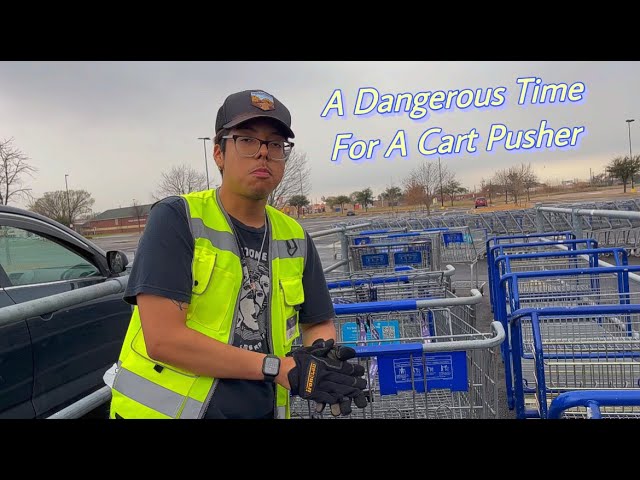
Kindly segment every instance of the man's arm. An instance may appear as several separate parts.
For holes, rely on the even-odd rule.
[[[330,339],[337,340],[337,334],[334,323],[335,313],[332,300],[330,296],[320,257],[312,238],[307,234],[307,260],[303,276],[303,286],[305,293],[305,301],[300,310],[300,327],[304,346],[310,346],[315,340],[320,338],[326,340]]]
[[[186,326],[186,315],[188,304],[150,294],[139,294],[137,298],[147,351],[151,358],[199,375],[221,378],[229,378],[253,380],[263,380],[262,362],[265,355],[235,347],[211,338]]]
[[[333,318],[326,319],[327,320],[311,324],[302,324],[300,325],[303,343],[304,346],[309,346],[317,339],[322,339],[327,340],[332,339],[337,342],[337,334]]]

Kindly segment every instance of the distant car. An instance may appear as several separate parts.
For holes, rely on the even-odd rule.
[[[484,197],[477,197],[475,200],[475,208],[482,207],[486,207],[488,206],[488,202],[486,198]]]
[[[117,360],[131,314],[131,306],[124,302],[121,294],[115,294],[22,320],[0,323],[0,418],[45,418],[104,386],[103,375]],[[101,283],[113,277],[125,275],[128,262],[127,255],[119,251],[106,252],[76,232],[46,217],[24,210],[7,206],[0,206],[0,308]]]
[[[346,216],[355,216],[355,212],[353,211],[347,211]]]

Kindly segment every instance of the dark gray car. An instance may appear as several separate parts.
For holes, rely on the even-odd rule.
[[[124,302],[121,293],[111,295],[39,316],[0,324],[0,418],[45,418],[104,386],[103,377],[106,370],[116,362],[131,314],[131,306]],[[123,252],[107,252],[72,230],[46,217],[24,210],[7,206],[0,206],[0,308],[19,303],[97,284],[116,276],[124,275],[128,260]]]

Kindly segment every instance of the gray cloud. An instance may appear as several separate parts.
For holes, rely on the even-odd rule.
[[[56,62],[0,62],[0,138],[12,137],[40,171],[31,182],[35,195],[64,187],[64,174],[69,174],[69,188],[85,188],[94,195],[96,211],[130,204],[133,198],[143,202],[150,201],[162,171],[182,162],[204,171],[203,145],[196,137],[212,135],[217,108],[229,92],[256,87],[271,92],[288,105],[292,113],[297,148],[306,153],[312,168],[313,199],[370,187],[377,193],[387,185],[398,183],[420,161],[437,161],[437,156],[423,156],[417,150],[417,141],[424,130],[436,126],[455,136],[475,128],[480,136],[478,154],[441,155],[441,161],[451,167],[466,187],[471,188],[496,170],[519,162],[531,163],[542,178],[588,178],[590,168],[599,173],[613,156],[629,154],[626,118],[639,118],[632,126],[632,140],[640,154],[640,100],[637,86],[640,64],[636,62]],[[489,88],[501,86],[507,87],[506,106],[501,108],[456,110],[430,114],[425,121],[410,120],[407,114],[359,117],[352,114],[359,87],[374,87],[382,94],[414,93],[441,90]],[[576,149],[508,152],[501,147],[490,153],[483,149],[490,126],[499,122],[513,130],[537,128],[543,119],[552,128],[583,126],[587,129]],[[517,106],[517,77],[537,76],[547,83],[585,82],[587,90],[583,103]],[[339,165],[329,161],[336,134],[351,133],[359,140],[381,139],[382,149],[373,160],[356,162],[343,158]],[[405,158],[382,159],[382,153],[398,129],[406,130],[410,156]],[[335,89],[342,89],[346,112],[345,118],[320,119],[320,113]],[[218,180],[213,168],[209,168],[213,183]]]

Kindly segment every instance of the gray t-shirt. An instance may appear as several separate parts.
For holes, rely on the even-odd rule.
[[[192,284],[192,264],[194,245],[183,197],[169,197],[158,202],[152,207],[147,223],[136,252],[127,287],[124,293],[124,301],[136,305],[136,295],[143,293],[158,295],[181,302],[190,303]],[[266,331],[266,313],[270,296],[269,271],[269,233],[264,237],[264,228],[258,229],[243,224],[232,217],[233,224],[248,268],[242,283],[237,325],[234,334],[233,344],[241,348],[267,353]],[[272,418],[274,414],[274,385],[261,381],[221,379],[204,418]],[[333,318],[335,314],[319,255],[312,239],[307,235],[307,259],[303,275],[305,301],[299,313],[299,322],[310,324],[324,321]]]

